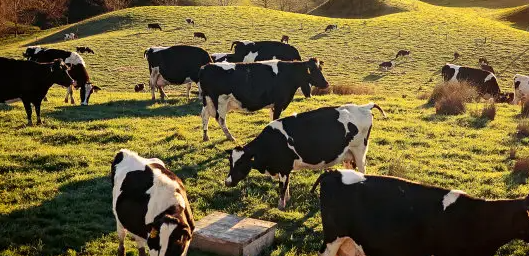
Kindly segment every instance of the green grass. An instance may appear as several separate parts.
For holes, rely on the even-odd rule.
[[[216,210],[278,222],[275,244],[264,255],[314,255],[322,240],[319,201],[309,191],[320,171],[296,171],[292,178],[292,200],[284,213],[276,209],[278,197],[276,182],[256,172],[234,189],[222,185],[229,167],[224,151],[254,138],[269,121],[268,110],[251,114],[230,113],[228,124],[238,142],[227,141],[216,123],[210,122],[210,142],[202,143],[199,101],[186,101],[183,86],[170,86],[168,103],[150,102],[150,93],[132,93],[134,84],[148,81],[148,69],[142,53],[147,46],[182,43],[202,46],[210,52],[227,52],[232,39],[280,39],[281,34],[287,34],[304,57],[317,56],[325,61],[324,73],[332,85],[360,85],[374,88],[374,94],[341,96],[329,95],[305,99],[298,95],[283,116],[327,106],[374,101],[387,111],[389,118],[384,120],[376,113],[368,160],[368,173],[396,175],[427,184],[466,191],[470,195],[491,199],[520,197],[529,194],[529,186],[510,173],[515,160],[509,159],[509,150],[515,146],[519,157],[529,156],[529,139],[514,136],[519,118],[519,107],[498,103],[496,119],[489,121],[466,114],[458,116],[437,116],[433,108],[424,107],[425,100],[415,99],[419,93],[430,91],[441,78],[435,73],[457,51],[463,54],[459,64],[476,66],[478,56],[486,56],[497,71],[509,67],[500,77],[501,89],[512,92],[511,76],[515,73],[529,74],[528,34],[476,12],[468,12],[461,9],[429,5],[415,0],[389,0],[388,4],[398,5],[404,12],[366,20],[347,20],[301,15],[248,7],[149,7],[129,9],[100,16],[70,26],[44,32],[39,38],[46,46],[73,50],[77,45],[90,46],[97,54],[84,56],[94,83],[105,89],[92,97],[89,108],[63,104],[64,90],[53,87],[43,109],[44,126],[24,127],[25,114],[21,103],[0,107],[0,251],[0,255],[107,255],[116,253],[117,240],[111,206],[111,189],[108,176],[113,155],[121,148],[131,148],[146,157],[159,157],[185,182],[196,219]],[[379,62],[389,60],[401,48],[411,49],[414,57],[386,73],[376,71]],[[0,56],[20,57],[25,45],[33,44],[34,39],[23,39],[0,48]],[[497,255],[529,255],[529,248],[520,242],[514,242],[500,249]],[[63,43],[61,34],[78,29],[83,38]],[[351,26],[327,34],[321,33],[326,25],[333,23]],[[164,32],[149,32],[145,29],[148,22],[161,22]],[[204,31],[210,40],[205,43],[192,39],[193,31]],[[184,17],[194,17],[198,26],[192,29],[184,24]],[[474,39],[493,38],[487,45],[476,45]],[[127,242],[129,255],[138,255],[131,240]],[[470,104],[470,110],[480,108],[480,104]],[[193,250],[189,255],[208,255]],[[427,82],[434,73],[433,82]],[[449,40],[444,39],[448,30]]]

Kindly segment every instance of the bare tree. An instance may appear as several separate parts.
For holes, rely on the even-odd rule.
[[[130,5],[131,1],[132,0],[104,0],[104,3],[107,10],[111,11],[118,10],[126,8]]]
[[[156,5],[160,5],[173,6],[178,6],[179,2],[179,0],[152,0],[152,3]]]
[[[232,2],[232,0],[218,0],[219,5],[222,6],[229,6]]]

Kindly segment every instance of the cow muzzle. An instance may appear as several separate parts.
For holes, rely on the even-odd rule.
[[[226,177],[225,184],[228,187],[233,187],[237,185],[237,182],[233,182],[231,175],[230,177],[229,175],[227,179]]]

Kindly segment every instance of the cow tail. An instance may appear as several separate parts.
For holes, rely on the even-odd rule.
[[[379,110],[383,115],[384,118],[387,118],[387,116],[383,109],[381,107],[374,103],[372,103],[372,105],[371,109],[375,108]]]
[[[239,41],[236,41],[232,42],[232,44],[230,49],[232,52],[234,45],[235,45],[239,43]]]
[[[144,59],[147,59],[147,56],[149,49],[148,49],[144,51]]]
[[[322,179],[330,173],[329,171],[326,171],[320,175],[315,182],[312,187],[310,191],[310,193],[314,193],[314,192],[320,183]]]

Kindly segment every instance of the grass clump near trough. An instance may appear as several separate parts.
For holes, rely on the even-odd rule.
[[[457,115],[465,113],[467,109],[466,104],[472,101],[477,98],[477,92],[475,87],[465,82],[460,83],[456,82],[440,83],[435,87],[428,101],[428,104],[434,104],[437,114],[446,115]]]

